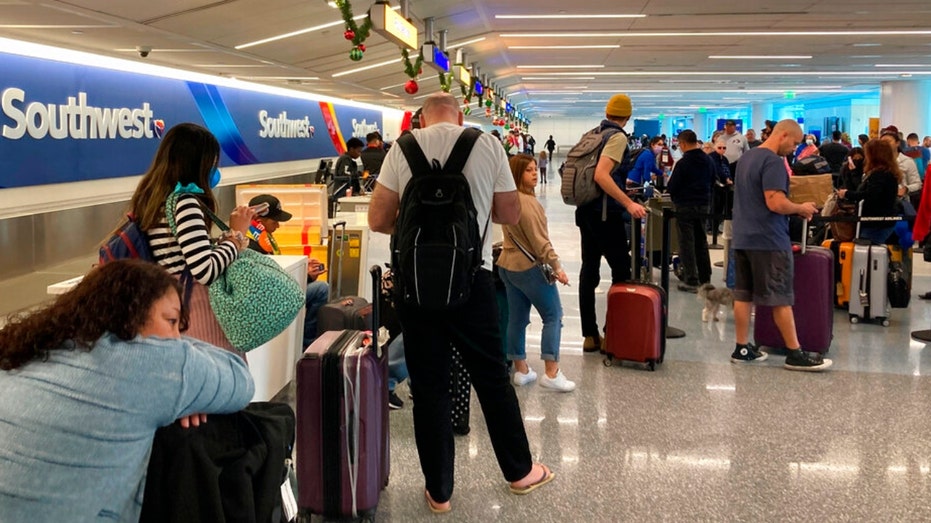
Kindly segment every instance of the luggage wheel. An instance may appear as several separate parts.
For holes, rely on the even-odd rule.
[[[883,318],[881,323],[883,327],[888,327],[890,324],[889,320],[885,318]]]
[[[654,360],[650,360],[648,363],[648,367],[651,372],[655,371],[656,363]]]
[[[855,324],[859,323],[859,319],[857,316],[853,315],[851,315],[849,319],[849,320],[851,324]]]
[[[603,365],[606,367],[611,367],[613,364],[613,355],[608,355],[607,354],[603,360]]]

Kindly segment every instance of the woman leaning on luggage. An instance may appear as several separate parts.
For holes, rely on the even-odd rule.
[[[151,165],[139,183],[131,200],[130,209],[146,234],[157,263],[184,281],[183,274],[189,273],[193,279],[185,293],[190,295],[191,322],[187,335],[240,354],[232,346],[220,327],[210,306],[206,286],[215,281],[249,244],[246,236],[254,213],[246,206],[235,207],[229,218],[230,232],[221,235],[218,242],[213,241],[210,234],[213,224],[204,209],[217,212],[217,202],[213,192],[221,177],[218,167],[220,148],[218,141],[207,129],[193,123],[182,123],[171,128],[162,139]],[[166,216],[166,202],[171,193],[180,193],[173,210],[177,226],[177,236],[170,229]]]
[[[545,211],[534,195],[534,189],[537,183],[536,161],[531,155],[519,154],[510,158],[509,163],[518,191],[521,207],[521,217],[517,225],[503,225],[504,237],[503,249],[497,263],[500,276],[505,285],[509,311],[506,338],[507,356],[514,364],[513,384],[520,386],[536,381],[537,375],[526,363],[526,329],[528,324],[531,305],[536,308],[543,320],[541,344],[541,356],[544,361],[545,373],[541,380],[541,386],[565,392],[574,391],[575,383],[568,380],[559,368],[559,347],[561,338],[562,310],[557,288],[547,280],[539,264],[549,265],[554,271],[556,280],[564,285],[570,283],[549,240]]]
[[[0,522],[51,521],[138,521],[150,451],[156,429],[197,413],[229,413],[247,406],[254,393],[254,385],[243,360],[235,355],[181,335],[187,325],[187,311],[181,304],[182,288],[178,280],[153,263],[136,260],[118,260],[94,269],[73,289],[45,308],[10,320],[0,331],[0,468]]]
[[[885,142],[874,139],[867,142],[863,149],[865,157],[862,182],[856,191],[844,189],[837,190],[839,197],[856,202],[863,201],[862,216],[895,216],[899,213],[896,205],[898,187],[903,178],[896,159],[897,152]],[[860,237],[878,244],[884,244],[894,229],[894,224],[863,222],[860,228]]]

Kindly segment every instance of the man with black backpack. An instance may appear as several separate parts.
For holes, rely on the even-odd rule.
[[[422,108],[421,127],[400,138],[386,156],[369,209],[369,226],[373,231],[392,234],[391,246],[396,308],[402,326],[411,390],[415,399],[414,416],[415,437],[426,487],[426,500],[432,512],[449,512],[453,485],[454,442],[450,413],[450,344],[455,344],[473,381],[500,468],[513,494],[525,494],[550,481],[556,475],[544,465],[533,464],[517,398],[510,381],[501,345],[497,306],[491,272],[492,264],[490,222],[516,224],[521,216],[517,191],[502,146],[492,137],[473,129],[462,129],[463,115],[455,98],[445,92],[428,96]]]
[[[599,286],[601,258],[605,258],[611,268],[612,284],[631,279],[630,248],[625,230],[625,211],[635,218],[643,218],[647,212],[643,206],[630,199],[625,192],[627,175],[631,167],[628,137],[623,129],[632,115],[632,106],[630,98],[624,94],[616,94],[607,102],[605,119],[600,123],[600,133],[602,137],[601,151],[594,169],[594,180],[603,195],[577,207],[575,215],[576,225],[580,228],[582,265],[580,270],[579,301],[584,352],[595,352],[601,350],[601,337],[597,324],[595,308],[595,289]]]

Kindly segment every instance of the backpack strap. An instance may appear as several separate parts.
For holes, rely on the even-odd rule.
[[[422,174],[430,172],[432,168],[430,163],[427,159],[422,149],[417,142],[412,133],[408,133],[398,138],[397,143],[400,147],[403,154],[410,168],[413,177]]]
[[[454,174],[461,173],[481,132],[473,128],[465,128],[458,138],[443,168],[444,172],[448,174]]]

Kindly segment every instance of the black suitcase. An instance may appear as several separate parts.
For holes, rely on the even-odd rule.
[[[342,266],[343,256],[336,256],[337,247],[341,252],[345,247],[344,243],[346,224],[345,220],[333,224],[329,257],[331,261],[338,259],[335,279],[336,283],[335,289],[331,284],[330,291],[331,301],[318,309],[317,334],[329,331],[349,329],[360,330],[372,330],[372,304],[366,299],[359,296],[341,296]],[[339,240],[337,245],[337,236]]]

